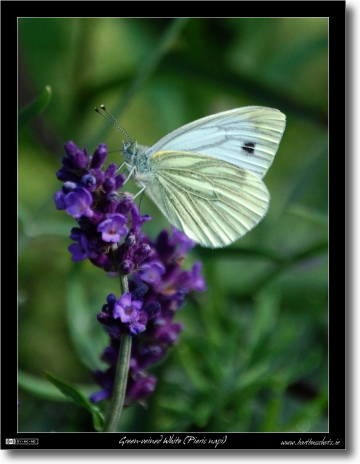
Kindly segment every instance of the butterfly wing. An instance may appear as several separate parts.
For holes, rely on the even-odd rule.
[[[167,135],[145,152],[145,156],[150,157],[159,152],[169,150],[190,152],[212,156],[216,158],[253,172],[262,178],[272,163],[282,137],[285,127],[286,117],[279,110],[265,107],[249,106],[211,115],[183,126]]]
[[[227,245],[239,238],[256,225],[267,212],[269,201],[269,194],[265,185],[259,176],[245,169],[221,160],[202,154],[190,152],[168,150],[156,153],[147,162],[152,175],[147,178],[145,191],[159,208],[172,225],[181,230],[194,241],[204,246],[215,248]]]

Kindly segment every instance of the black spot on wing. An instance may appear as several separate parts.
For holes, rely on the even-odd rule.
[[[242,147],[245,152],[249,155],[253,155],[255,150],[255,143],[253,142],[245,142]]]

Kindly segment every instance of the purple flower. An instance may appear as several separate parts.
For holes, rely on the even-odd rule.
[[[206,286],[205,281],[201,274],[202,263],[198,262],[194,264],[194,265],[191,271],[185,271],[178,275],[176,279],[177,280],[176,284],[187,291],[197,290],[201,292],[206,290]]]
[[[140,310],[144,304],[140,301],[132,301],[131,293],[125,293],[117,302],[114,307],[113,315],[114,319],[120,318],[121,322],[128,325],[130,333],[133,335],[143,332],[146,328],[147,316],[146,312]]]
[[[113,367],[111,367],[105,372],[98,370],[92,373],[95,380],[104,390],[95,393],[90,396],[90,401],[94,402],[98,402],[105,399],[109,399],[111,397],[114,386],[114,381],[115,371]]]
[[[141,243],[141,241],[136,250],[134,250],[133,257],[134,261],[138,267],[147,257],[148,257],[151,252],[151,247],[146,243]]]
[[[152,261],[152,262],[148,264],[144,264],[141,271],[138,272],[140,272],[141,280],[147,283],[152,284],[153,284],[157,282],[161,279],[161,277],[165,272],[165,266],[159,261]]]
[[[81,187],[78,187],[73,190],[67,194],[65,196],[66,212],[70,215],[77,219],[83,216],[90,217],[93,215],[93,211],[90,208],[92,204],[92,195],[88,191]]]
[[[81,179],[80,184],[85,188],[90,190],[91,191],[95,190],[97,181],[95,176],[91,174],[85,174]]]
[[[121,237],[127,235],[127,227],[123,224],[126,224],[127,220],[123,215],[117,213],[110,216],[112,217],[106,219],[99,224],[97,228],[97,231],[102,233],[102,239],[106,242],[116,243],[120,241]]]
[[[99,321],[104,325],[111,338],[111,346],[105,350],[103,358],[113,369],[106,370],[106,374],[113,384],[115,377],[115,369],[121,337],[123,333],[131,333],[133,337],[126,405],[137,401],[141,402],[150,395],[155,384],[155,378],[149,379],[146,369],[164,358],[170,347],[176,344],[183,327],[180,323],[173,320],[175,314],[183,305],[187,293],[193,290],[201,291],[205,290],[205,282],[201,275],[201,263],[196,263],[191,270],[185,271],[181,269],[185,250],[190,248],[192,244],[181,232],[174,229],[172,236],[167,232],[162,231],[156,242],[152,242],[148,237],[141,235],[148,249],[147,255],[137,271],[132,274],[132,278],[129,282],[130,292],[125,294],[116,302],[114,294],[103,308],[103,312],[98,316]],[[119,247],[119,256],[125,256],[136,242],[130,230],[125,242],[129,242],[129,249],[124,244]],[[92,395],[92,401],[96,401],[97,396]],[[109,391],[105,390],[104,395],[109,395]],[[134,253],[130,258],[134,261]]]
[[[58,210],[64,210],[66,207],[64,191],[60,190],[59,191],[55,193],[54,198],[55,205]]]
[[[96,149],[93,156],[91,160],[90,167],[93,168],[102,168],[105,162],[107,155],[107,145],[102,143],[100,143]]]
[[[69,246],[68,248],[69,250],[72,254],[72,260],[76,262],[81,261],[87,258],[95,258],[97,257],[97,253],[91,250],[89,246],[89,243],[85,235],[81,234],[80,233],[79,239],[79,243],[75,243]]]
[[[151,219],[151,217],[147,215],[143,216],[140,216],[138,208],[135,205],[132,201],[132,198],[131,201],[131,207],[130,211],[131,211],[132,224],[132,228],[137,236],[143,224],[143,223]]]
[[[155,389],[157,380],[154,376],[147,376],[143,375],[145,376],[140,376],[136,379],[130,379],[127,386],[126,403],[128,405],[137,401],[142,401],[150,396]]]
[[[176,228],[172,226],[173,236],[170,238],[169,243],[174,246],[177,247],[177,251],[178,255],[182,256],[186,255],[187,252],[195,246],[195,244],[192,240],[187,237],[180,231]]]
[[[69,156],[62,161],[67,160],[68,162],[69,167],[77,169],[82,169],[86,168],[87,162],[86,149],[80,150],[72,141],[68,141],[70,142],[65,143],[64,148],[66,153]]]
[[[139,312],[143,304],[142,302],[138,301],[131,301],[131,293],[125,293],[115,305],[113,315],[114,318],[120,318],[123,323],[133,322],[137,320],[139,316]]]

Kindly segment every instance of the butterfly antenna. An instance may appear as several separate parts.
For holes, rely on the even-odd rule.
[[[127,139],[131,144],[133,143],[130,137],[127,132],[116,119],[116,118],[109,113],[106,109],[105,105],[101,104],[103,105],[100,105],[101,109],[107,114],[103,114],[97,107],[95,107],[95,111],[106,119],[119,130],[124,134]]]

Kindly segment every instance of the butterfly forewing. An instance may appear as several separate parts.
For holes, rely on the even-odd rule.
[[[257,175],[245,169],[216,158],[197,153],[168,150],[154,154],[147,162],[152,174],[146,183],[146,192],[172,224],[181,230],[190,238],[196,242],[208,247],[221,247],[233,242],[255,226],[265,214],[268,208],[269,194],[265,185]]]
[[[285,115],[276,109],[261,107],[249,106],[220,113],[200,119],[184,126],[170,133],[146,151],[145,155],[149,157],[166,150],[192,152],[211,156],[258,174],[262,178],[272,163],[285,128]]]

